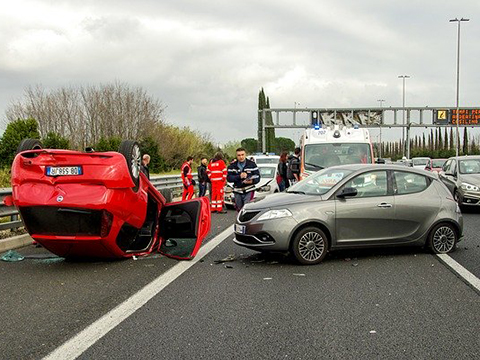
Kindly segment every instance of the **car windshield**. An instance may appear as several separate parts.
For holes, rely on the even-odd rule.
[[[352,172],[352,170],[343,169],[339,169],[326,169],[318,172],[290,187],[286,192],[293,193],[300,193],[310,195],[321,195],[326,193],[334,186],[344,178]]]
[[[435,168],[442,168],[446,161],[445,159],[433,159],[432,162],[432,167]]]
[[[427,165],[429,159],[427,158],[416,158],[418,159],[413,159],[413,165],[415,166],[419,166],[423,165],[423,166]]]
[[[257,158],[253,160],[257,163],[255,164],[277,164],[279,161],[279,157],[267,157],[265,158]]]
[[[260,177],[261,179],[268,178],[272,178],[275,176],[276,168],[277,167],[265,167],[259,166]]]
[[[367,163],[371,164],[372,160],[370,148],[370,144],[348,143],[333,143],[328,144],[309,144],[305,146],[304,166],[306,170],[318,171],[320,169],[338,165]]]
[[[459,163],[459,172],[462,174],[479,174],[480,172],[480,159],[469,159],[465,160],[460,160]]]

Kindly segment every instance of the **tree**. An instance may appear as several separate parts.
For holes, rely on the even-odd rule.
[[[295,142],[292,140],[288,138],[282,137],[277,137],[279,138],[275,138],[273,149],[273,150],[276,154],[280,154],[285,151],[288,152],[294,151],[295,147]]]
[[[53,149],[68,149],[70,148],[70,144],[69,140],[65,138],[54,132],[49,132],[42,140],[42,144],[44,148]]]
[[[262,88],[259,93],[258,100],[258,129],[257,133],[258,139],[258,144],[257,151],[261,152],[262,151],[263,139],[263,115],[261,111],[265,108],[266,103],[265,94],[263,88]]]
[[[40,135],[38,129],[38,124],[36,120],[32,118],[20,119],[13,121],[8,124],[4,133],[0,141],[0,167],[10,167],[15,156],[18,146],[22,140],[27,138],[40,139]]]
[[[95,150],[96,151],[100,152],[113,151],[118,151],[120,145],[122,141],[122,139],[118,137],[111,137],[109,138],[100,138],[98,142],[93,146]]]
[[[274,151],[275,143],[275,129],[273,128],[268,128],[266,131],[266,137],[267,145],[266,149],[268,153],[269,152]],[[266,124],[269,125],[274,125],[272,115],[270,111],[266,113]],[[270,109],[270,102],[268,97],[267,96],[266,103],[266,109]]]
[[[455,150],[454,138],[453,131],[453,127],[450,127],[450,138],[449,149],[452,150],[452,149]]]
[[[449,145],[448,134],[447,128],[445,126],[444,135],[444,149],[447,150],[449,149]]]
[[[258,142],[256,139],[252,138],[248,138],[241,140],[241,147],[245,148],[248,155],[249,154],[254,153],[257,151],[258,147]]]
[[[159,152],[159,146],[152,137],[146,137],[140,141],[140,145],[142,156],[147,153],[150,157],[149,170],[154,173],[158,173],[166,170],[165,161]]]
[[[469,147],[468,140],[467,127],[464,127],[463,142],[463,154],[465,154],[465,155],[469,153]]]
[[[438,128],[438,137],[437,150],[439,150],[439,151],[443,149],[443,142],[442,137],[441,128]]]

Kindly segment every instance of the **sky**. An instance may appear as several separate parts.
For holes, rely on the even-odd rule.
[[[480,56],[480,0],[401,0],[295,0],[235,0],[101,0],[0,0],[0,133],[4,131],[6,120],[5,111],[11,102],[22,98],[25,87],[38,85],[51,90],[64,86],[105,84],[120,81],[135,87],[141,87],[164,104],[166,122],[178,126],[187,126],[206,134],[217,144],[256,136],[258,91],[263,87],[273,108],[377,107],[379,98],[385,100],[383,106],[402,106],[402,82],[398,75],[410,75],[406,82],[406,106],[455,107],[457,28],[449,19],[462,17],[471,19],[461,25],[461,51],[460,106],[480,107],[480,78],[478,68]],[[299,132],[278,130],[277,135],[298,138]],[[400,137],[400,130],[384,131],[384,136],[391,139]]]

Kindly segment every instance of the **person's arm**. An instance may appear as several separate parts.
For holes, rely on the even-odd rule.
[[[186,165],[183,169],[183,170],[184,186],[189,187],[191,183],[187,176],[188,172],[188,168]]]
[[[241,179],[240,174],[237,169],[232,166],[229,166],[227,170],[227,181],[230,182],[236,183],[240,181]]]
[[[260,174],[259,170],[257,166],[254,167],[251,172],[251,176],[250,179],[252,184],[257,184],[260,180]]]

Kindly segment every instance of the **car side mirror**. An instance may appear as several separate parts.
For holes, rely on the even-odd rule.
[[[356,188],[349,187],[345,187],[337,196],[339,198],[352,197],[357,195],[358,193]]]
[[[381,158],[377,158],[375,161],[376,164],[385,164],[385,159]]]
[[[425,170],[431,171],[433,169],[429,166],[427,166],[426,165]]]

